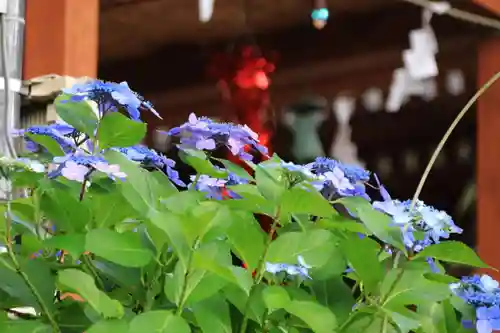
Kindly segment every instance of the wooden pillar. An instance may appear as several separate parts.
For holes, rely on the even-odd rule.
[[[477,172],[476,176],[477,188],[477,209],[476,232],[477,250],[484,261],[495,268],[500,269],[500,148],[500,82],[496,82],[492,87],[481,96],[477,104]],[[500,70],[500,36],[491,38],[481,43],[478,50],[478,87],[483,85],[496,73]],[[500,14],[500,0],[475,0],[476,3]],[[500,280],[500,272],[486,272]]]
[[[54,74],[78,77],[86,76],[91,77],[97,77],[98,56],[99,0],[27,0],[26,11],[25,49],[23,78],[28,79],[49,74]]]

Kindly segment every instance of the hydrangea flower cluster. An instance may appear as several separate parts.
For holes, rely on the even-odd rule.
[[[466,303],[471,305],[475,308],[476,316],[476,329],[478,333],[490,333],[494,330],[500,330],[500,294],[499,283],[487,275],[477,276],[479,275],[473,275],[475,276],[462,278],[460,282],[451,284],[450,287],[451,291],[457,296],[463,299]],[[471,327],[473,323],[469,321],[464,321],[463,323],[467,328]]]
[[[95,149],[99,146],[87,135],[78,131],[72,126],[61,120],[53,124],[29,127],[25,129],[15,130],[13,135],[23,137],[27,151],[34,153],[43,153],[47,150],[32,139],[30,135],[46,136],[54,140],[61,148],[66,155],[55,157],[49,163],[49,172],[48,176],[53,178],[61,176],[73,181],[88,182],[95,171],[102,172],[112,179],[125,179],[127,175],[121,171],[119,165],[109,164],[103,156],[105,150]],[[117,83],[95,80],[81,84],[77,84],[68,89],[64,89],[63,93],[67,95],[72,102],[89,102],[100,119],[108,112],[125,112],[133,120],[140,121],[140,111],[149,111],[159,117],[158,113],[154,110],[150,103],[146,101],[139,95],[131,90],[126,82]],[[139,145],[130,147],[110,148],[120,152],[132,161],[140,163],[142,167],[161,170],[177,185],[183,187],[187,186],[179,177],[178,172],[174,169],[175,165],[174,161],[144,146]],[[59,101],[67,104],[68,99]]]
[[[438,210],[430,206],[426,205],[420,200],[416,201],[412,210],[411,208],[411,200],[403,201],[393,200],[383,186],[380,186],[380,192],[384,201],[374,201],[372,205],[376,209],[385,213],[391,216],[394,224],[400,227],[402,231],[404,244],[409,248],[416,252],[420,251],[432,244],[438,244],[441,238],[448,239],[451,233],[460,234],[463,230],[457,226],[446,212]]]
[[[160,154],[157,152],[142,145],[138,145],[130,147],[117,148],[115,149],[125,155],[128,159],[140,163],[143,167],[157,169],[163,171],[169,177],[172,182],[181,187],[186,187],[186,184],[180,179],[179,174],[174,168],[176,163],[174,160],[170,159],[165,156]]]
[[[199,177],[191,176],[192,183],[188,187],[195,187],[199,191],[207,193],[207,198],[221,200],[227,197],[228,198],[236,199],[241,198],[239,195],[227,188],[227,186],[242,184],[248,183],[248,180],[242,178],[232,173],[229,173],[227,179],[222,179],[210,177],[206,175],[200,175]]]
[[[315,188],[322,193],[325,198],[332,198],[336,195],[341,196],[360,196],[368,200],[371,200],[366,193],[365,187],[363,183],[369,180],[370,173],[362,168],[357,166],[346,165],[336,160],[324,157],[318,157],[315,162],[304,165],[297,165],[290,162],[284,162],[280,165],[285,169],[291,172],[298,172],[310,179],[309,183]]]
[[[152,105],[136,92],[132,91],[126,82],[117,83],[111,82],[106,82],[98,80],[94,80],[86,83],[72,85],[72,88],[63,89],[63,93],[70,95],[70,100],[76,102],[87,100],[95,102],[98,106],[99,114],[100,118],[107,112],[116,112],[123,110],[127,112],[131,119],[136,120],[140,120],[140,111],[143,110],[151,112],[157,117],[161,119],[160,115],[156,112]]]
[[[312,267],[307,264],[302,256],[298,256],[297,261],[298,259],[298,265],[292,265],[280,263],[272,263],[266,262],[265,268],[267,272],[275,275],[279,273],[284,272],[289,276],[293,277],[294,276],[298,276],[302,278],[312,279],[311,278],[308,271]]]
[[[228,148],[232,154],[246,160],[252,160],[252,155],[246,151],[247,147],[252,147],[264,155],[267,155],[267,148],[259,143],[257,133],[253,132],[248,126],[244,126],[228,123],[217,123],[208,118],[203,117],[197,118],[195,114],[191,112],[188,122],[178,127],[172,128],[167,135],[175,136],[180,138],[180,143],[178,147],[181,149],[194,149],[212,151],[219,147],[224,146]]]

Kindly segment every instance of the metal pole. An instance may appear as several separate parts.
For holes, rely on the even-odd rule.
[[[24,33],[26,0],[0,0],[0,13],[1,17],[0,38],[1,45],[0,60],[2,65],[0,68],[0,156],[15,157],[15,152],[10,147],[8,139],[12,130],[19,127],[20,120],[21,98],[19,93],[21,86],[24,42]],[[4,189],[9,184],[0,183],[0,187]]]

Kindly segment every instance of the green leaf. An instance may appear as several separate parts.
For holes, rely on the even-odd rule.
[[[189,165],[195,169],[196,173],[210,176],[216,178],[224,178],[227,176],[227,172],[215,168],[215,167],[207,157],[203,151],[191,150],[182,150],[179,156],[181,157],[182,161]]]
[[[116,320],[103,320],[98,322],[85,331],[87,333],[112,333],[127,332],[128,328],[129,328],[128,325],[127,321],[123,320],[118,320],[114,319]]]
[[[262,296],[262,292],[265,286],[261,284],[255,286],[252,292],[252,296],[249,300],[249,295],[244,291],[233,284],[228,284],[223,290],[225,297],[243,314],[245,311],[248,314],[249,318],[257,323],[262,326],[262,322],[263,316],[266,311],[266,306],[263,300]]]
[[[337,217],[333,219],[325,218],[319,219],[316,223],[317,227],[318,227],[334,231],[338,230],[356,233],[359,233],[367,235],[373,234],[366,228],[364,224],[357,222],[351,220],[346,218],[341,217]]]
[[[243,262],[247,264],[249,270],[252,271],[256,269],[260,258],[264,252],[264,245],[266,236],[253,214],[246,212],[233,212],[236,223],[233,222],[226,230],[228,240],[234,252],[241,258]]]
[[[297,264],[297,256],[303,256],[307,264],[313,267],[319,267],[323,265],[328,261],[329,257],[335,246],[335,239],[330,231],[318,229],[304,232],[290,232],[282,235],[272,242],[269,247],[265,261],[272,263],[280,263]]]
[[[4,255],[0,255],[0,288],[13,297],[21,301],[21,304],[34,307],[39,313],[43,310],[38,302],[43,302],[46,308],[52,313],[55,309],[53,301],[55,290],[55,279],[50,270],[50,267],[41,260],[37,259],[32,260],[20,258],[17,259],[23,272],[39,295],[41,299],[38,299],[34,296],[32,291],[25,281],[17,272],[12,262]]]
[[[146,134],[147,126],[145,123],[132,120],[117,112],[110,112],[105,115],[100,122],[98,130],[99,149],[105,149],[115,147],[127,147],[139,144]]]
[[[226,301],[221,295],[215,295],[215,296],[197,303],[192,306],[194,315],[198,325],[201,328],[202,332],[211,333],[232,333],[230,314],[228,303]]]
[[[384,272],[382,267],[378,260],[378,252],[380,251],[380,247],[376,242],[369,238],[364,238],[362,239],[357,236],[352,236],[342,242],[341,247],[347,260],[352,268],[360,278],[367,289],[371,291],[375,290],[378,284],[383,279]]]
[[[445,274],[429,273],[425,273],[424,276],[428,280],[442,283],[446,284],[450,285],[448,284],[459,282],[459,279],[456,278]]]
[[[255,213],[259,213],[271,216],[275,214],[275,207],[274,202],[263,197],[255,185],[245,184],[239,184],[241,185],[228,186],[228,189],[241,196],[241,199],[235,200],[225,200],[222,202],[232,208],[236,209],[243,210]]]
[[[56,99],[55,104],[57,115],[63,120],[75,128],[79,131],[88,135],[91,137],[94,137],[97,126],[98,120],[96,115],[89,102],[85,101],[77,102],[67,101],[61,101],[61,96]]]
[[[228,171],[243,179],[250,180],[248,181],[252,181],[254,180],[252,176],[248,174],[248,173],[245,169],[238,165],[228,160],[222,159],[215,159],[220,162],[221,162]]]
[[[58,272],[58,282],[65,287],[81,296],[94,310],[101,314],[106,318],[120,318],[124,315],[124,310],[120,302],[112,299],[96,287],[94,280],[91,276],[77,269],[65,269]]]
[[[169,244],[170,244],[181,261],[183,262],[184,266],[188,266],[190,252],[192,251],[191,246],[193,245],[188,243],[187,238],[184,233],[183,226],[183,221],[179,215],[166,211],[156,211],[154,210],[150,212],[149,218],[152,224],[165,233],[169,240]]]
[[[309,301],[300,301],[294,300],[285,307],[286,311],[296,316],[306,323],[315,333],[333,333],[337,325],[337,321],[335,315],[327,308],[317,303]]]
[[[206,244],[202,244],[193,254],[193,258],[192,267],[205,270],[212,272],[231,283],[232,283],[238,286],[248,294],[253,283],[252,277],[250,272],[241,267],[232,266],[229,248],[225,248],[224,243],[208,243]]]
[[[205,236],[210,232],[214,232],[215,234],[224,235],[227,228],[231,223],[232,219],[231,213],[228,207],[217,202],[211,201],[205,201],[200,203],[191,211],[184,224],[184,229],[189,243],[193,243],[195,239],[199,239],[201,242],[205,241]]]
[[[89,232],[86,237],[86,249],[91,252],[105,259],[126,267],[142,267],[147,265],[153,258],[153,253],[142,244],[139,234],[132,232],[120,233],[106,229],[94,229]]]
[[[43,243],[48,247],[55,249],[61,249],[67,251],[73,258],[77,258],[85,252],[85,235],[81,234],[75,234],[58,235],[46,239]]]
[[[40,321],[24,320],[8,320],[10,321],[0,322],[0,331],[3,333],[49,333],[53,332],[50,326],[47,325]]]
[[[120,191],[114,191],[114,192],[102,194],[92,194],[91,199],[91,204],[95,228],[103,228],[112,227],[128,218],[134,218],[137,214],[133,208],[127,202]]]
[[[401,231],[399,227],[393,226],[391,218],[387,215],[374,209],[368,201],[360,197],[348,197],[337,200],[337,202],[343,205],[356,215],[375,236],[386,243],[391,245],[406,253],[405,247],[402,241]]]
[[[153,172],[149,172],[141,168],[138,164],[131,161],[119,152],[111,150],[104,154],[107,162],[120,165],[120,171],[127,173],[127,180],[119,183],[117,187],[130,206],[142,216],[147,216],[149,212],[156,209],[160,206],[160,202],[178,192],[171,185],[166,187],[165,182],[166,181]]]
[[[95,131],[97,127],[98,121],[97,115],[88,101],[75,102],[68,100],[69,96],[65,95],[60,95],[55,101],[56,112],[61,119],[81,132],[85,133],[91,137],[95,136]]]
[[[330,217],[338,214],[331,204],[318,192],[314,190],[310,190],[298,187],[294,187],[285,191],[281,199],[281,212],[284,214],[309,214],[322,217]]]
[[[40,206],[47,218],[54,222],[58,231],[75,232],[82,232],[91,220],[91,212],[86,200],[80,202],[76,193],[69,193],[65,190],[57,187],[52,187],[52,188],[45,190],[41,196]]]
[[[282,174],[281,169],[264,168],[262,164],[256,166],[255,171],[255,178],[257,186],[260,192],[266,199],[270,200],[275,203],[280,202],[282,194],[285,190],[286,185],[285,180]]]
[[[174,315],[171,311],[156,310],[154,311],[145,312],[135,317],[130,323],[128,333],[191,333],[190,327],[182,317]]]
[[[291,300],[287,292],[283,287],[277,286],[266,286],[262,293],[262,297],[266,306],[270,309],[280,309],[284,308],[288,305]]]
[[[27,135],[31,140],[47,149],[48,152],[54,156],[64,156],[65,154],[61,147],[57,142],[57,141],[50,137],[49,136],[33,134],[31,133],[27,133]]]
[[[427,247],[416,255],[414,259],[421,258],[431,257],[442,261],[460,264],[467,265],[474,267],[485,268],[489,268],[489,266],[481,260],[475,252],[464,244],[460,242],[456,241],[446,241],[440,243],[431,245]]]
[[[355,301],[350,288],[344,283],[341,276],[338,276],[325,281],[317,281],[316,279],[311,283],[311,287],[314,292],[315,297],[319,303],[328,308],[335,314],[339,323],[344,322],[352,311]]]
[[[448,284],[439,283],[428,280],[423,275],[430,272],[430,268],[422,268],[425,266],[415,265],[406,265],[401,268],[391,269],[385,276],[380,288],[381,297],[385,299],[384,306],[392,309],[396,306],[415,305],[423,305],[441,301],[450,297],[451,293]]]

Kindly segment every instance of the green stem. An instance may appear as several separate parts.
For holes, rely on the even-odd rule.
[[[498,72],[484,85],[479,89],[476,93],[468,102],[456,117],[446,132],[433,153],[420,180],[410,205],[410,211],[413,209],[427,179],[433,166],[445,144],[451,135],[453,131],[458,124],[464,116],[471,108],[481,95],[491,87],[500,77],[500,72]]]
[[[187,300],[187,291],[188,279],[190,275],[191,271],[191,267],[194,255],[193,254],[194,250],[198,247],[199,242],[199,238],[197,239],[196,239],[192,248],[189,254],[187,263],[183,280],[183,284],[179,300],[180,300],[179,303],[178,307],[176,311],[176,315],[181,315],[183,311],[183,309]]]
[[[105,287],[103,282],[99,276],[93,265],[88,256],[84,254],[82,257],[82,261],[89,271],[94,277],[100,289],[104,291],[105,289]]]
[[[261,257],[257,266],[256,276],[255,276],[253,284],[250,290],[249,296],[245,305],[243,316],[242,324],[240,328],[240,333],[245,333],[247,328],[249,311],[251,302],[255,293],[255,286],[259,284],[262,280],[265,270],[264,271],[265,263],[265,259],[274,234],[276,228],[278,224],[278,220],[280,213],[278,209],[274,219],[273,223],[269,232],[262,256]]]
[[[17,274],[23,279],[30,290],[35,297],[38,304],[42,312],[47,318],[52,328],[54,333],[60,333],[61,331],[55,319],[52,315],[48,307],[45,303],[42,297],[36,288],[31,282],[27,274],[22,271],[19,263],[14,253],[10,237],[12,222],[11,217],[10,204],[11,196],[10,191],[7,191],[7,205],[6,228],[6,246],[8,255],[12,262],[16,270]]]

